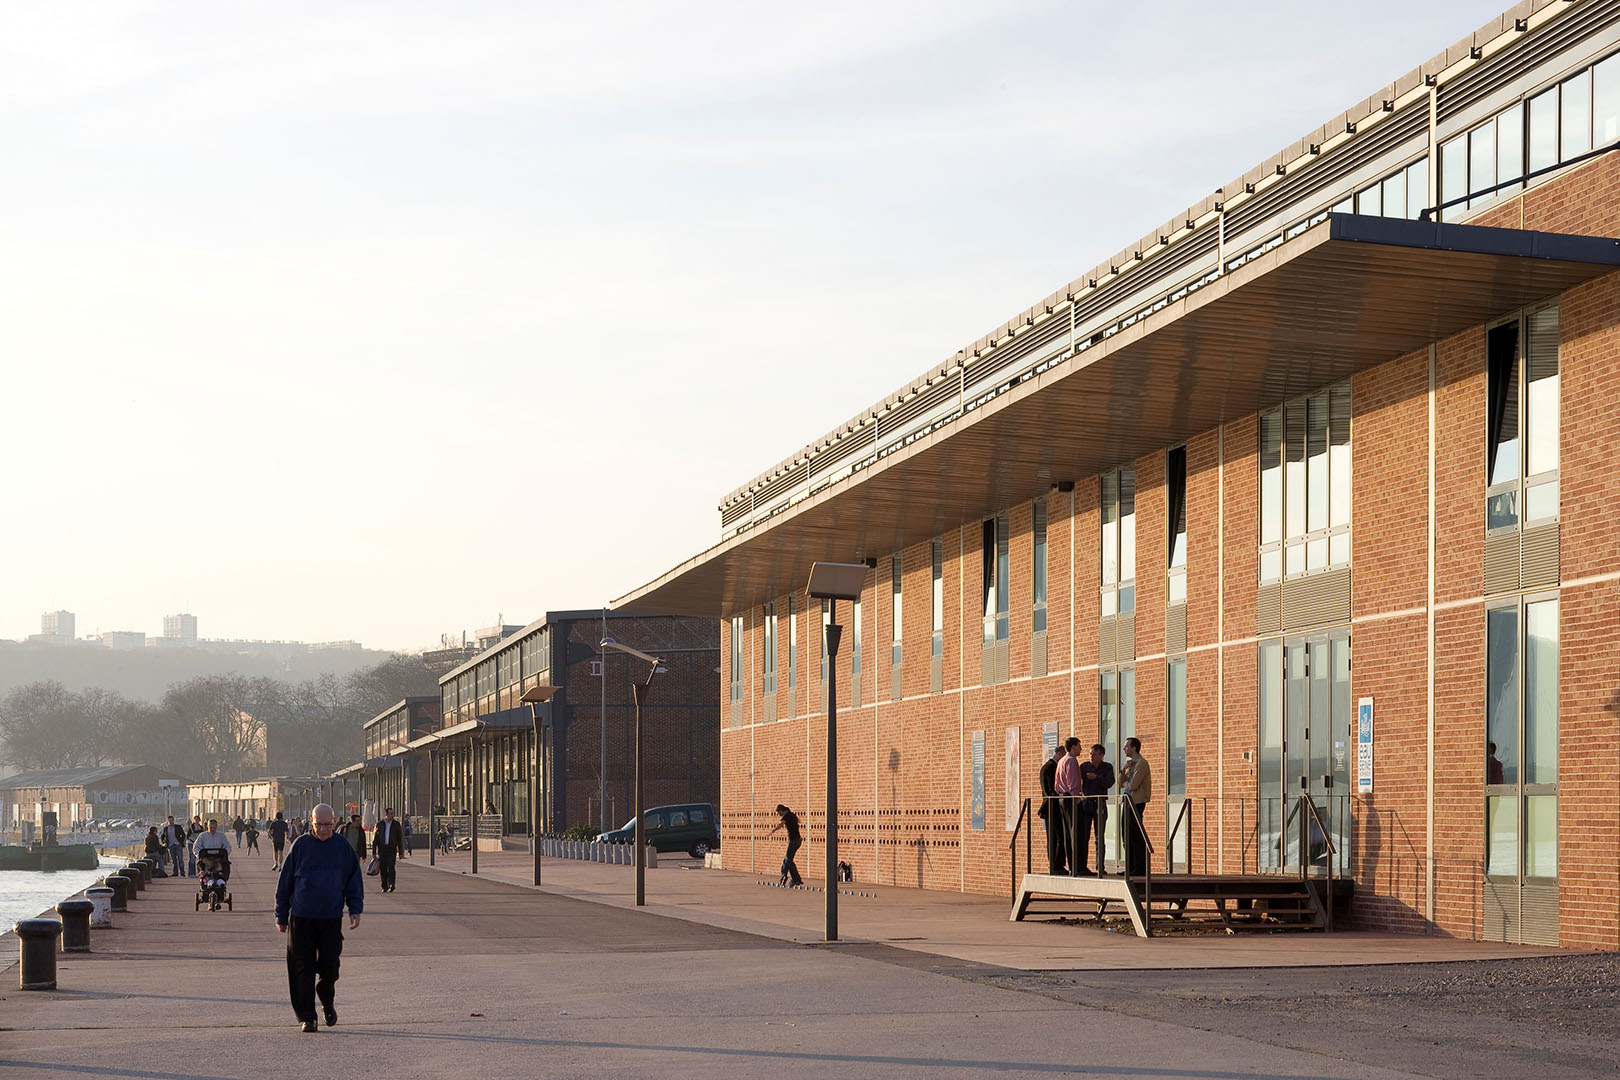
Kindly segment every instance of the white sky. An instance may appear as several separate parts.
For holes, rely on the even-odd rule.
[[[1391,8],[1296,0],[1207,3],[882,2],[758,3],[136,3],[0,0],[0,480],[0,638],[38,633],[42,610],[74,610],[80,635],[123,628],[159,634],[164,613],[194,612],[204,637],[357,639],[372,647],[417,649],[450,632],[613,600],[716,542],[720,497],[1503,10],[1508,0],[1433,0]]]

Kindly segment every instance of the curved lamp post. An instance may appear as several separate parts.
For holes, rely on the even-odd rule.
[[[642,818],[643,786],[641,764],[641,708],[647,691],[654,676],[665,670],[662,658],[622,644],[610,638],[605,638],[599,643],[602,650],[612,649],[649,663],[650,669],[645,680],[632,683],[634,699],[634,773],[633,810],[634,816],[635,904],[642,907],[645,903],[645,861],[644,824]],[[603,676],[604,686],[606,681],[606,669],[604,664]]]
[[[836,658],[843,627],[837,623],[837,601],[841,599],[855,601],[859,599],[869,567],[863,563],[856,564],[816,562],[812,564],[807,590],[810,597],[830,601],[830,618],[825,630],[828,661],[826,763],[826,793],[824,935],[828,942],[838,940],[837,917],[838,878],[837,869],[837,752],[836,723]]]
[[[542,805],[542,790],[547,804],[550,793],[549,785],[542,787],[539,782],[542,769],[547,768],[549,759],[541,740],[543,729],[542,706],[550,700],[560,688],[542,683],[525,692],[519,701],[530,706],[534,725],[530,788],[530,820],[533,861],[533,885],[541,885],[542,862],[540,825]],[[549,810],[549,804],[544,809]]]

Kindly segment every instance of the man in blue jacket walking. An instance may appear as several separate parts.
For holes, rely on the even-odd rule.
[[[343,938],[342,915],[347,905],[350,930],[358,928],[363,908],[363,872],[353,846],[335,834],[336,815],[332,807],[324,803],[313,808],[313,831],[295,840],[282,866],[276,894],[276,922],[279,931],[287,935],[287,962],[291,1003],[304,1033],[318,1032],[314,1002],[319,996],[327,1026],[336,1025],[335,995]]]

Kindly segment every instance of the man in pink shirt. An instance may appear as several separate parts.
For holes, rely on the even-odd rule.
[[[1082,779],[1077,755],[1081,741],[1073,736],[1065,741],[1065,754],[1058,764],[1054,784],[1061,810],[1061,828],[1067,863],[1071,874],[1075,872],[1077,864],[1075,860],[1076,854],[1080,849],[1077,839],[1080,815],[1079,801],[1076,797],[1082,792]]]

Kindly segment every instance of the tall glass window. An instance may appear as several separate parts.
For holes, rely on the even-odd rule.
[[[1186,659],[1169,661],[1167,668],[1167,795],[1180,796],[1186,794],[1187,749],[1186,676]]]
[[[1487,460],[1486,529],[1490,533],[1555,519],[1559,511],[1559,457],[1560,403],[1559,362],[1559,310],[1549,306],[1490,328],[1487,332]]]
[[[931,587],[930,594],[931,616],[931,656],[937,658],[943,656],[943,540],[936,538],[931,543]]]
[[[1124,466],[1103,474],[1101,488],[1101,613],[1103,617],[1135,612],[1135,495],[1134,466]]]
[[[892,630],[891,665],[897,668],[901,665],[903,632],[902,563],[901,555],[896,554],[891,557],[891,596]]]
[[[777,617],[774,603],[769,603],[764,606],[762,669],[763,692],[767,695],[774,695],[776,691],[776,669]]]
[[[1123,763],[1123,741],[1136,735],[1135,712],[1135,668],[1128,668],[1106,669],[1099,673],[1099,742],[1104,746],[1106,759],[1113,763],[1117,771]],[[1111,812],[1105,847],[1107,860],[1120,859],[1119,842],[1119,814]],[[1109,795],[1118,795],[1117,787]]]
[[[1004,513],[983,522],[983,642],[987,647],[1008,639],[1009,630],[1008,617],[1009,531],[1008,516]]]
[[[788,647],[788,672],[787,681],[790,691],[796,687],[797,651],[798,632],[797,627],[797,614],[795,598],[791,594],[788,598],[788,614],[789,624]]]
[[[731,618],[730,665],[730,700],[733,705],[739,705],[743,698],[743,677],[744,619],[741,615]]]
[[[1187,481],[1187,461],[1186,446],[1172,448],[1167,454],[1167,503],[1169,536],[1168,557],[1169,572],[1167,602],[1172,605],[1186,603],[1187,530],[1186,515]]]
[[[1350,565],[1350,417],[1351,405],[1349,384],[1340,384],[1259,416],[1260,511],[1260,580],[1264,582]]]
[[[1033,510],[1032,597],[1032,632],[1044,633],[1047,626],[1047,504],[1045,499],[1035,499]]]
[[[1559,606],[1557,597],[1516,600],[1486,610],[1486,739],[1484,768],[1487,847],[1486,872],[1493,877],[1557,877]]]
[[[1561,160],[1568,160],[1591,149],[1591,74],[1588,70],[1565,80],[1560,87],[1560,148]]]
[[[862,668],[862,602],[857,598],[853,603],[851,661],[853,678],[858,681]]]

